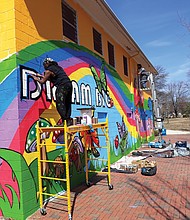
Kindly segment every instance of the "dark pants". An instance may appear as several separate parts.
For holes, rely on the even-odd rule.
[[[62,119],[63,124],[65,122],[63,121],[69,119],[71,115],[71,111],[72,95],[72,83],[67,83],[62,85],[62,84],[57,87],[55,95],[56,95],[56,106],[57,110],[60,115]]]

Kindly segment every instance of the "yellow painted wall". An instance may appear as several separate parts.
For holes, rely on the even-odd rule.
[[[15,0],[15,4],[16,26],[16,45],[17,51],[21,50],[27,46],[38,42],[43,40],[52,39],[62,39],[62,23],[61,0],[51,1],[53,0],[45,0],[47,1],[41,0],[37,1],[25,0]]]
[[[92,20],[86,13],[83,9],[77,7],[77,4],[71,4],[72,7],[77,11],[78,19],[79,40],[80,45],[82,45],[97,53],[94,49],[93,38],[93,33],[92,28],[95,28],[102,36],[102,47],[103,55],[99,54],[98,55],[102,56],[109,64],[108,59],[108,40],[113,46],[114,44],[115,62],[115,67],[117,71],[125,82],[130,83],[130,73],[134,74],[132,73],[135,71],[129,71],[129,75],[127,78],[124,74],[123,61],[123,56],[127,57],[129,60],[129,56],[126,51],[111,38],[104,29]]]
[[[65,39],[62,33],[62,19],[61,0],[45,0],[34,1],[28,0],[3,0],[3,7],[1,7],[0,20],[2,24],[1,30],[2,30],[1,38],[0,53],[0,59],[4,58],[9,55],[13,53],[17,52],[30,45],[45,40],[61,40]],[[130,74],[134,74],[135,72],[132,67],[132,61],[129,65],[131,69],[128,77],[124,76],[123,69],[123,55],[129,58],[127,52],[119,45],[97,24],[90,18],[82,8],[80,8],[76,1],[70,0],[68,3],[73,9],[77,11],[78,25],[78,32],[79,44],[82,45],[95,52],[94,50],[92,29],[93,27],[102,34],[103,56],[107,62],[108,60],[108,56],[107,41],[113,44],[115,49],[115,67],[117,71],[125,82],[130,85],[131,78]],[[13,29],[15,25],[16,30]],[[135,66],[136,69],[136,63]]]
[[[93,33],[92,28],[95,28],[102,36],[102,47],[103,55],[99,54],[98,55],[102,56],[109,64],[108,59],[108,41],[113,45],[114,45],[115,64],[115,68],[121,77],[123,81],[127,83],[130,87],[131,75],[132,74],[136,74],[136,63],[133,62],[132,59],[129,59],[129,56],[126,51],[111,38],[104,29],[92,20],[86,13],[83,9],[77,7],[77,4],[71,4],[71,8],[72,7],[77,11],[78,19],[79,40],[80,45],[82,45],[97,53],[94,49],[93,38]],[[124,75],[123,58],[123,56],[127,57],[131,64],[128,63],[128,67],[132,68],[129,70],[129,75],[128,77]]]
[[[131,90],[131,93],[133,93],[133,82],[135,77],[137,77],[137,64],[134,60],[134,59],[130,57],[126,50],[119,45],[116,41],[109,36],[105,30],[91,19],[86,13],[83,9],[77,7],[77,4],[72,3],[72,1],[68,1],[71,2],[71,7],[72,7],[77,11],[78,19],[79,40],[80,45],[82,45],[97,53],[94,49],[92,28],[94,27],[102,36],[102,47],[103,55],[99,54],[98,55],[102,56],[109,64],[108,59],[108,49],[107,45],[108,41],[114,45],[115,61],[115,68],[124,82],[126,82],[126,83]],[[127,57],[128,59],[128,67],[129,69],[128,76],[125,76],[124,73],[123,60],[123,56]]]
[[[0,45],[0,59],[3,59],[10,55],[23,49],[28,46],[44,40],[63,40],[67,38],[62,35],[62,17],[61,0],[45,0],[34,1],[28,0],[2,0],[2,4],[0,8],[0,22],[1,26]],[[104,30],[104,29],[94,22],[86,12],[78,5],[77,1],[70,0],[66,2],[73,8],[73,9],[77,11],[78,33],[79,44],[84,46],[93,51],[97,53],[94,49],[93,40],[93,34],[92,29],[93,27],[102,34],[103,55],[98,54],[103,57],[108,63],[108,52],[107,43],[108,41],[114,45],[115,53],[115,67],[122,79],[128,86],[133,92],[132,83],[133,82],[136,74],[136,62],[134,62],[133,58],[130,58],[126,51],[111,38]],[[123,55],[128,58],[129,75],[128,77],[124,75],[123,60]],[[42,51],[43,54],[43,48]]]
[[[11,55],[16,52],[18,52],[28,46],[44,40],[63,40],[67,38],[62,35],[62,17],[61,0],[41,0],[37,1],[25,0],[1,0],[0,15],[0,28],[1,32],[0,39],[0,59],[3,59]],[[92,20],[88,14],[82,9],[76,1],[72,0],[68,0],[67,2],[73,9],[77,11],[78,34],[79,44],[84,46],[97,53],[94,49],[93,40],[93,34],[92,29],[93,27],[102,34],[103,55],[97,54],[103,57],[108,63],[108,52],[107,43],[108,41],[114,45],[115,53],[115,67],[122,79],[128,86],[133,94],[133,82],[136,75],[136,63],[133,58],[130,58],[126,51],[111,38],[105,31],[105,30]],[[128,58],[129,75],[128,77],[124,75],[123,60],[123,55]],[[43,47],[42,52],[43,54]]]
[[[0,60],[9,56],[16,51],[15,38],[15,21],[14,4],[14,0],[1,0],[0,5]]]

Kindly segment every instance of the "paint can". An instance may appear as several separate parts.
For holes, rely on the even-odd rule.
[[[81,124],[81,121],[82,117],[76,117],[77,121],[77,124]]]
[[[89,114],[86,113],[83,113],[83,115],[82,115],[82,122],[81,122],[82,124],[87,124],[87,125],[92,124],[92,119]],[[82,122],[83,122],[83,123]]]
[[[73,125],[77,125],[77,118],[73,118]]]
[[[94,124],[98,123],[98,118],[92,118],[92,123]]]

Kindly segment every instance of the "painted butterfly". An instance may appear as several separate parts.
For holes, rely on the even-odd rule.
[[[106,64],[102,63],[100,71],[100,76],[99,76],[97,71],[93,65],[90,65],[90,68],[96,83],[97,87],[98,90],[100,94],[102,94],[102,90],[103,92],[104,90],[105,94],[108,94],[107,86],[107,82],[106,78],[105,69],[104,70],[105,65]]]
[[[121,124],[118,122],[116,122],[119,134],[119,135],[121,139],[126,131],[126,128],[123,117],[122,118],[122,123]]]

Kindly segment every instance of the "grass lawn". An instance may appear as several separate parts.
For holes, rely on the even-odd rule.
[[[169,130],[179,130],[190,131],[190,118],[173,118],[167,119],[168,118],[164,119],[164,127]]]

